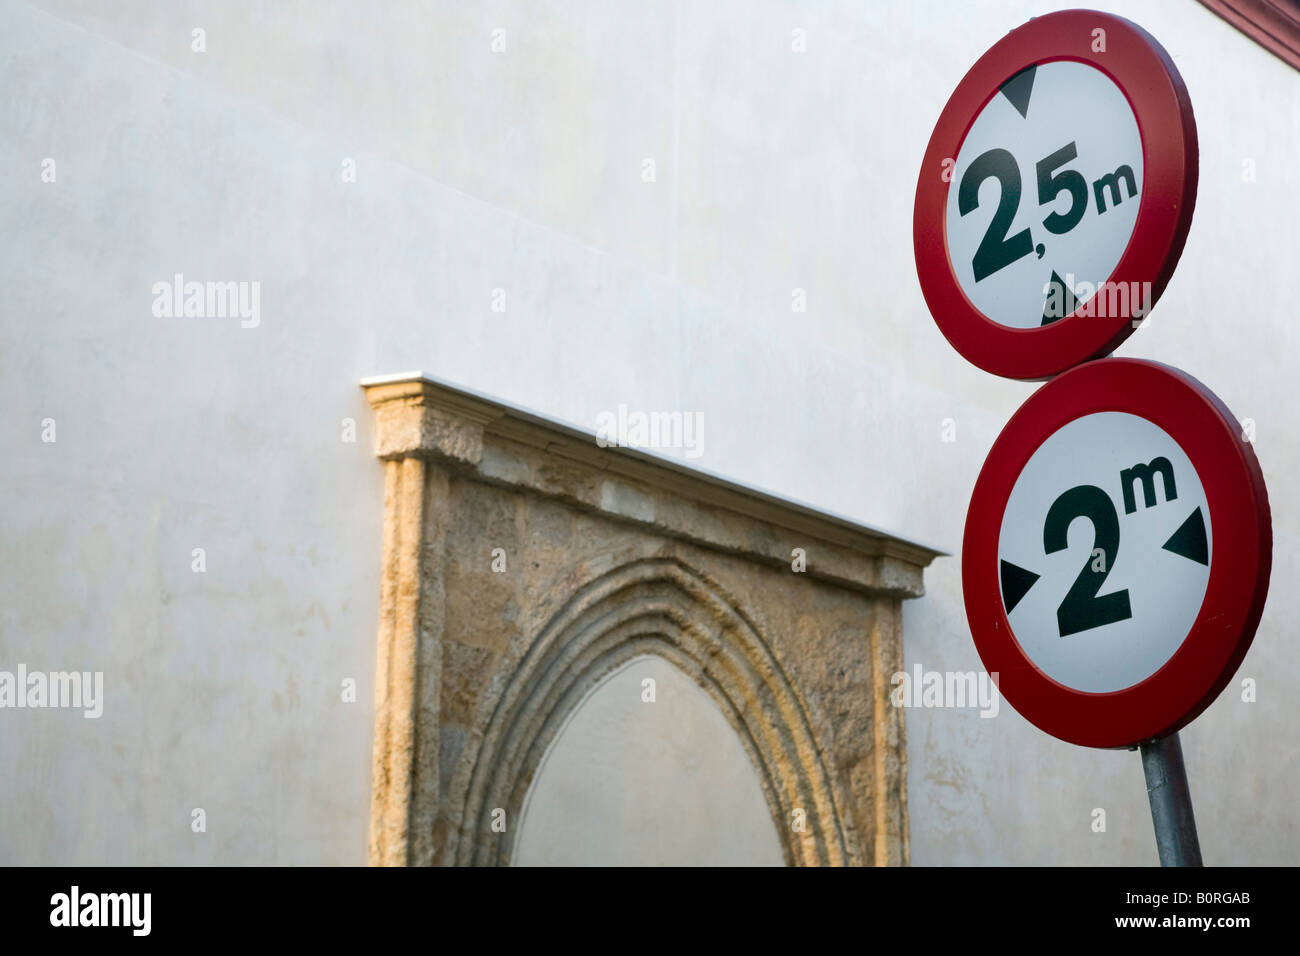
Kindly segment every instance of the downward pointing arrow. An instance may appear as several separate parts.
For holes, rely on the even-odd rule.
[[[1026,119],[1035,76],[1036,66],[1031,65],[1005,81],[1000,87],[1001,91],[1023,117]]]

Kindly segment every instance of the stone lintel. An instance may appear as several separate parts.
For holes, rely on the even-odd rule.
[[[522,487],[710,548],[746,556],[765,565],[790,567],[794,548],[804,549],[808,575],[851,588],[902,598],[920,597],[924,593],[922,570],[944,551],[713,475],[638,449],[599,445],[595,435],[476,393],[414,372],[363,380],[361,384],[377,416],[376,454],[385,461],[411,457],[440,460],[457,470],[467,470],[484,482]]]

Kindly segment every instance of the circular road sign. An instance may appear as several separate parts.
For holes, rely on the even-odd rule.
[[[1198,170],[1197,132],[1187,91],[1169,55],[1148,33],[1126,19],[1098,12],[1072,9],[1035,18],[998,41],[967,73],[943,109],[924,156],[914,207],[914,251],[921,287],[930,310],[945,337],[967,360],[996,375],[1039,380],[1111,351],[1133,331],[1164,290],[1181,253],[1194,209]]]
[[[1252,641],[1265,601],[1271,565],[1271,523],[1265,483],[1251,445],[1226,407],[1197,380],[1168,366],[1141,360],[1106,358],[1072,369],[1042,387],[1015,413],[991,449],[971,495],[963,546],[963,588],[968,620],[981,659],[1007,701],[1039,728],[1073,744],[1109,748],[1130,746],[1175,732],[1196,717],[1229,682]]]

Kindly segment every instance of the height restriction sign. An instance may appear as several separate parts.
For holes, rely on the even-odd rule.
[[[920,284],[930,310],[945,337],[967,359],[989,372],[1018,379],[1041,379],[1111,351],[1130,334],[1160,296],[1181,254],[1195,203],[1198,155],[1195,125],[1188,93],[1170,57],[1150,35],[1128,20],[1094,11],[1072,10],[1039,17],[1008,34],[981,57],[961,81],[942,112],[925,153],[915,201],[913,239]]]
[[[970,500],[962,551],[962,586],[968,621],[979,655],[1009,704],[1039,728],[1065,741],[1094,748],[1140,748],[1161,864],[1202,864],[1178,731],[1204,710],[1237,672],[1261,619],[1271,568],[1271,522],[1265,482],[1251,445],[1224,404],[1194,378],[1161,364],[1109,356],[1151,310],[1178,264],[1196,201],[1198,146],[1190,99],[1171,58],[1149,34],[1128,20],[1095,11],[1072,10],[1040,16],[1008,34],[977,60],[946,104],[926,149],[914,206],[913,241],[920,288],[942,334],[968,360],[991,373],[1019,379],[1048,380],[1012,417],[985,459]]]
[[[1264,605],[1271,563],[1271,527],[1266,488],[1255,456],[1234,418],[1217,398],[1191,376],[1148,361],[1107,358],[1076,367],[1039,389],[1010,420],[986,459],[971,498],[963,547],[963,588],[969,624],[986,671],[999,674],[1000,693],[1029,721],[1063,740],[1094,747],[1127,747],[1174,732],[1197,716],[1229,681],[1249,647]]]

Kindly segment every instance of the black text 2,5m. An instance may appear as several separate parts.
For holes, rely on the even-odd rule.
[[[985,179],[996,178],[1001,186],[998,206],[972,260],[975,281],[979,282],[1032,252],[1041,259],[1047,249],[1044,243],[1035,244],[1028,228],[1007,236],[1020,204],[1022,189],[1020,172],[1014,156],[1007,149],[995,148],[982,153],[967,168],[959,184],[958,211],[964,217],[979,206],[979,188]],[[1039,206],[1053,203],[1063,191],[1070,195],[1070,204],[1065,212],[1052,212],[1041,221],[1049,234],[1062,235],[1077,227],[1087,211],[1089,194],[1088,182],[1079,171],[1060,168],[1077,158],[1076,142],[1072,141],[1035,163]],[[1092,182],[1092,192],[1099,215],[1124,201],[1119,184],[1124,183],[1130,200],[1137,195],[1136,177],[1130,165],[1125,164]]]

